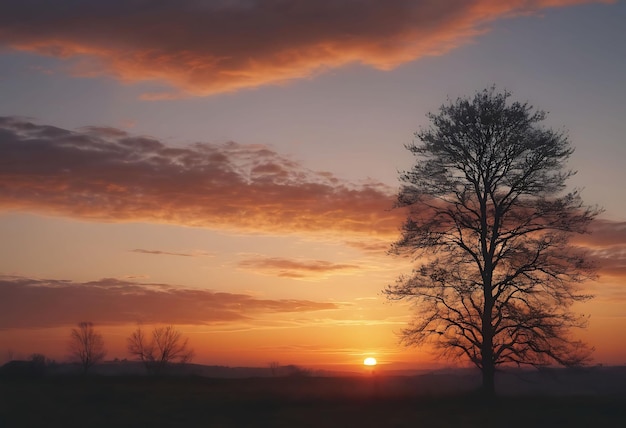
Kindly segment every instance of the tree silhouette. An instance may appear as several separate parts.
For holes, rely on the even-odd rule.
[[[94,330],[93,322],[80,322],[77,327],[72,329],[70,337],[69,349],[71,356],[82,364],[83,370],[85,373],[94,365],[102,361],[106,354],[104,346],[104,342],[101,334]]]
[[[584,363],[592,352],[582,343],[571,338],[569,328],[585,326],[586,319],[570,312],[571,304],[591,298],[580,292],[580,283],[594,276],[594,268],[568,240],[572,233],[584,233],[600,209],[584,206],[578,191],[565,192],[565,181],[575,173],[564,169],[567,160],[573,152],[566,135],[540,126],[546,115],[525,103],[509,102],[510,92],[497,92],[493,87],[479,92],[472,98],[461,98],[440,107],[437,114],[429,113],[430,127],[415,134],[420,141],[406,146],[418,159],[411,170],[401,173],[397,206],[406,208],[408,213],[401,237],[392,247],[391,253],[413,256],[421,262],[411,275],[402,276],[383,291],[390,300],[408,300],[415,303],[416,317],[400,336],[405,345],[431,344],[443,357],[468,359],[481,370],[484,394],[495,395],[494,378],[496,368],[503,364],[530,365],[559,364],[568,366]]]
[[[153,330],[152,337],[148,339],[140,325],[135,330],[127,340],[127,344],[128,352],[143,362],[149,373],[156,375],[161,374],[166,367],[173,362],[184,363],[191,361],[193,354],[193,350],[188,347],[188,339],[183,339],[182,333],[170,325],[165,327],[158,327]]]

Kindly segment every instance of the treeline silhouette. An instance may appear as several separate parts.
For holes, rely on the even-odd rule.
[[[48,358],[43,353],[34,353],[25,359],[17,359],[12,349],[7,351],[8,362],[0,367],[0,378],[37,378],[47,376],[56,376],[85,374],[106,375],[146,375],[157,376],[196,375],[210,377],[234,378],[257,377],[308,377],[314,374],[312,370],[291,364],[283,366],[277,362],[270,362],[266,368],[252,367],[232,367],[196,365],[190,363],[195,355],[188,339],[172,325],[155,327],[149,333],[139,324],[127,338],[127,358],[115,358],[105,362],[107,351],[103,337],[92,322],[82,321],[71,329],[67,345],[68,355],[67,359],[61,362]]]
[[[71,329],[67,347],[69,355],[66,363],[58,363],[40,353],[35,353],[25,360],[15,360],[10,350],[9,361],[0,368],[0,376],[7,377],[40,377],[50,373],[65,374],[76,372],[72,367],[80,367],[80,372],[86,374],[95,366],[103,362],[107,352],[102,334],[95,328],[93,322],[83,321],[78,323],[76,327]],[[132,358],[143,366],[148,374],[157,375],[165,373],[172,364],[182,365],[191,361],[195,352],[189,345],[188,339],[172,325],[156,327],[148,334],[139,324],[127,339],[127,352]],[[129,363],[126,359],[122,361],[116,358],[114,364]]]

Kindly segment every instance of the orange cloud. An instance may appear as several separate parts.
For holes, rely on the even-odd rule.
[[[324,276],[332,273],[353,272],[359,269],[359,266],[351,264],[341,264],[320,260],[307,261],[281,258],[256,257],[247,259],[240,262],[238,266],[248,269],[263,273],[281,277],[292,278],[304,278],[316,276]]]
[[[589,234],[581,235],[576,235],[573,240],[574,243],[588,247],[601,249],[609,246],[622,245],[626,245],[626,222],[619,222],[602,219],[598,219],[593,222],[590,227]]]
[[[190,257],[210,256],[211,254],[204,252],[197,252],[187,253],[173,252],[158,250],[135,249],[129,251],[142,254],[155,255],[167,255],[171,256]]]
[[[389,69],[424,56],[442,54],[466,43],[487,30],[487,24],[501,18],[534,13],[546,8],[588,3],[611,3],[611,0],[480,0],[443,2],[439,0],[219,0],[200,2],[195,0],[157,1],[152,2],[117,0],[76,2],[68,0],[4,0],[0,9],[0,43],[12,48],[73,60],[73,72],[85,76],[108,75],[127,82],[154,80],[168,83],[175,91],[144,95],[148,99],[169,98],[184,95],[208,95],[309,77],[327,70],[353,63],[360,63],[380,69]]]
[[[619,246],[614,246],[599,250],[592,250],[589,254],[590,258],[595,261],[598,266],[601,277],[614,277],[624,279],[626,279],[626,244]]]
[[[82,283],[59,280],[39,280],[27,278],[0,277],[0,328],[32,328],[68,325],[87,319],[99,324],[121,324],[137,322],[183,324],[209,324],[238,321],[252,321],[263,314],[284,313],[297,313],[339,308],[335,303],[292,299],[266,300],[247,295],[177,287],[163,284],[150,284],[111,279]]]
[[[153,138],[132,135],[115,128],[88,127],[75,131],[35,124],[16,118],[0,118],[0,210],[17,210],[48,213],[102,221],[141,221],[242,231],[254,231],[278,233],[303,232],[308,233],[341,232],[343,238],[352,234],[382,236],[395,236],[401,217],[401,210],[390,211],[394,199],[393,190],[379,183],[354,184],[343,182],[330,174],[311,171],[263,146],[242,145],[233,142],[216,145],[198,143],[184,148],[170,147]]]
[[[372,254],[373,255],[383,255],[387,253],[391,248],[391,244],[388,240],[382,239],[374,239],[371,237],[365,240],[359,240],[349,241],[345,242],[346,245],[357,249],[363,252]]]
[[[578,235],[573,236],[572,243],[586,249],[589,258],[597,265],[600,278],[602,282],[611,281],[618,281],[623,282],[626,278],[626,222],[621,222],[602,219],[598,219],[593,222],[589,229],[590,234]]]

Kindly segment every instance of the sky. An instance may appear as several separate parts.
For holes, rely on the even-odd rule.
[[[626,365],[626,342],[617,339],[626,328],[626,168],[626,106],[626,4],[622,1],[564,0],[391,0],[178,0],[81,1],[3,0],[0,5],[0,361],[37,352],[58,360],[66,360],[70,328],[80,321],[91,321],[103,335],[109,358],[127,358],[126,339],[136,325],[175,325],[190,341],[199,364],[268,366],[269,361],[310,367],[357,368],[368,355],[390,368],[426,368],[446,365],[425,348],[403,348],[396,333],[412,318],[411,305],[387,302],[380,291],[414,266],[412,260],[386,254],[398,234],[404,213],[392,209],[400,172],[415,161],[405,148],[443,102],[493,86],[550,113],[545,125],[567,132],[575,151],[568,166],[577,172],[568,186],[581,189],[585,203],[605,208],[590,234],[574,238],[599,264],[599,280],[583,285],[596,298],[575,308],[591,318],[588,329],[574,333],[595,348],[594,363]]]

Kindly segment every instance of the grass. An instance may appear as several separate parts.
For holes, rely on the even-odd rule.
[[[50,377],[41,379],[0,380],[0,428],[11,427],[186,427],[354,427],[358,428],[381,427],[581,427],[609,427],[626,426],[626,395],[586,396],[502,396],[489,406],[474,394],[449,395],[415,392],[411,378],[377,379],[369,378],[281,378],[213,379],[194,377],[151,378],[145,377]]]

